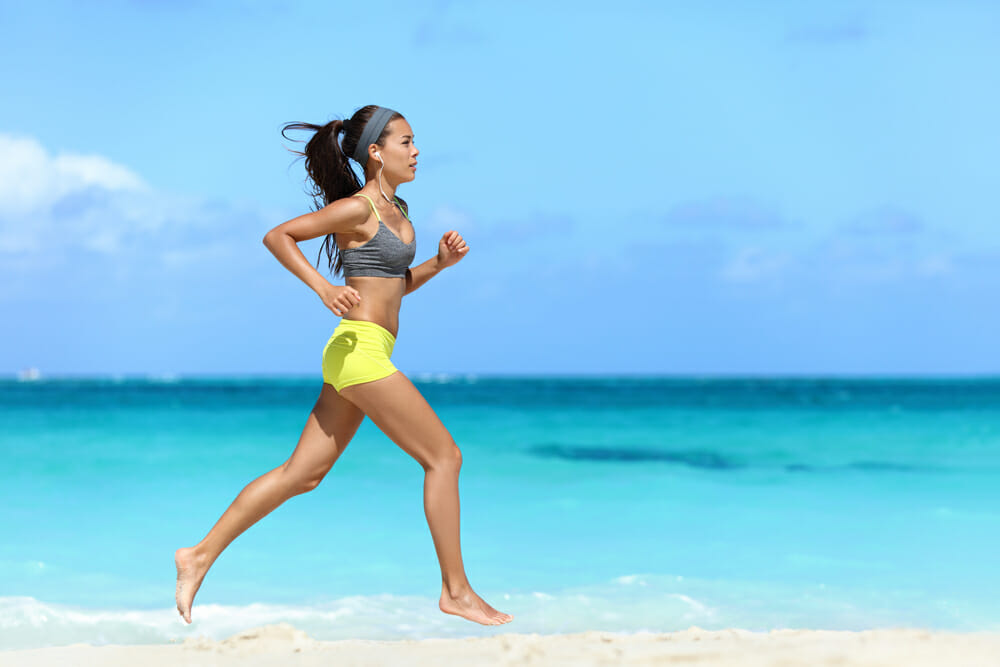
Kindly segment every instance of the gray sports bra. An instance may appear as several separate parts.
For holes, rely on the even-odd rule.
[[[416,239],[408,243],[403,243],[382,221],[371,199],[362,192],[351,196],[361,196],[367,199],[379,222],[379,228],[374,237],[361,246],[339,250],[342,258],[344,277],[365,276],[390,277],[405,277],[407,269],[414,258],[416,247]],[[396,197],[397,205],[404,216],[408,217]]]

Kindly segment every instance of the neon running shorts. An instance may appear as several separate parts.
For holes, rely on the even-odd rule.
[[[384,378],[397,371],[390,358],[396,338],[383,327],[373,322],[363,320],[341,319],[323,350],[322,359],[322,373],[324,383],[332,384],[338,392],[345,387]]]

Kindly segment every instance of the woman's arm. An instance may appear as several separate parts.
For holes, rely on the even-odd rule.
[[[438,265],[438,258],[435,256],[416,266],[407,269],[406,274],[404,295],[408,294],[421,286],[442,270]]]
[[[308,261],[296,243],[325,235],[352,231],[368,219],[369,211],[368,207],[362,199],[349,197],[338,200],[323,208],[289,220],[271,229],[263,238],[264,245],[271,251],[281,264],[317,292],[331,284]]]
[[[458,233],[453,230],[444,234],[439,243],[439,250],[438,255],[415,267],[408,268],[406,272],[404,295],[416,290],[443,269],[453,265],[463,258],[470,248]]]
[[[263,243],[282,264],[311,288],[334,314],[340,317],[360,302],[362,296],[356,289],[347,285],[335,286],[328,282],[307,260],[297,244],[301,241],[324,235],[349,232],[365,222],[369,216],[368,208],[360,198],[347,197],[339,200],[321,209],[290,220],[272,229],[264,236]]]

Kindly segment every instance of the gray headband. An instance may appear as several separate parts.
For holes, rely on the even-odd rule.
[[[366,124],[354,152],[353,158],[360,163],[364,169],[369,158],[368,151],[368,147],[377,140],[391,116],[397,112],[389,108],[383,107],[377,107]]]

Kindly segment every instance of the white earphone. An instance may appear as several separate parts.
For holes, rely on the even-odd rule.
[[[384,168],[384,163],[379,152],[376,150],[375,155],[379,160],[379,161],[382,166],[379,171],[378,177],[379,183],[379,187],[380,191],[387,202],[392,203],[392,202],[385,193],[382,189],[381,180],[381,173]]]

